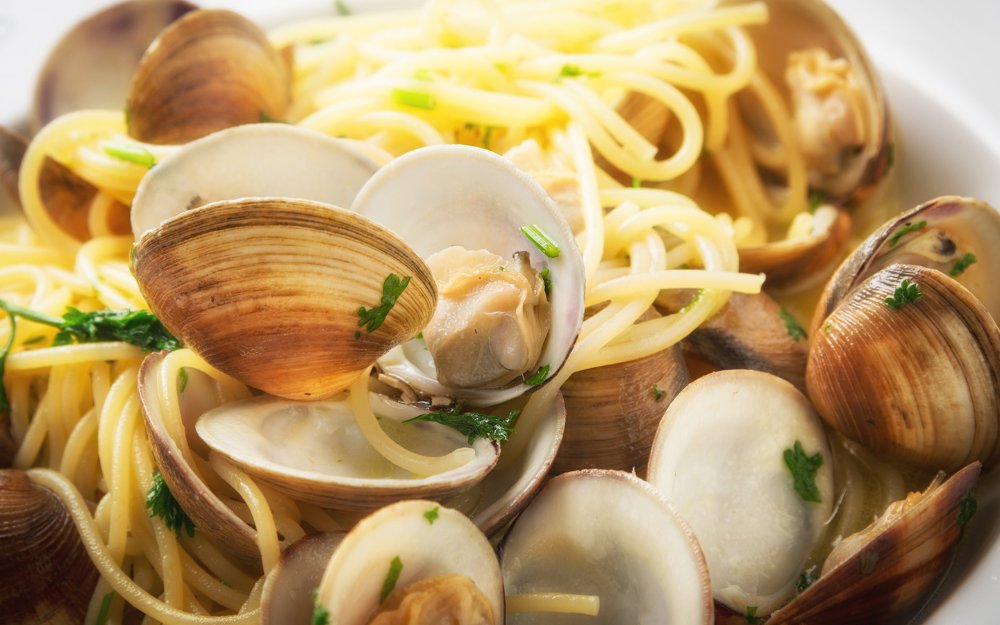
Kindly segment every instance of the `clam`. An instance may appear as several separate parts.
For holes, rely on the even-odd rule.
[[[185,145],[182,149],[162,161],[145,176],[136,191],[131,216],[133,234],[137,239],[166,219],[189,209],[216,201],[255,197],[278,197],[304,199],[345,207],[349,206],[360,189],[378,168],[376,163],[350,143],[288,124],[249,124],[219,131]]]
[[[362,520],[346,536],[329,561],[316,594],[316,604],[329,613],[329,625],[357,625],[401,622],[403,612],[411,619],[404,622],[427,624],[448,622],[489,625],[504,623],[504,593],[498,560],[486,537],[461,513],[431,501],[408,500],[385,507]]]
[[[130,85],[125,105],[129,135],[140,141],[157,144],[181,144],[228,127],[262,121],[283,119],[290,99],[290,72],[286,60],[272,47],[263,31],[254,23],[234,12],[225,10],[200,10],[190,12],[163,30],[144,55]]]
[[[626,472],[600,470],[583,470],[561,475],[551,479],[513,525],[502,546],[503,583],[508,596],[508,623],[627,623],[639,625],[668,622],[706,625],[713,622],[711,592],[705,560],[692,531],[666,499],[647,483]],[[596,614],[564,613],[555,615],[545,611],[574,612],[573,599],[597,597],[584,605],[600,604]],[[540,595],[556,595],[536,608],[529,605]]]
[[[0,569],[0,605],[5,623],[50,623],[54,625],[70,625],[83,622],[99,574],[82,543],[72,519],[60,500],[54,494],[32,482],[24,472],[4,468],[0,473],[0,551],[3,555],[3,565]]]
[[[863,531],[842,541],[825,562],[820,578],[786,606],[772,615],[767,623],[775,625],[799,623],[845,623],[890,625],[910,623],[949,568],[954,551],[976,506],[971,491],[980,473],[980,463],[972,463],[942,482],[943,475],[938,477],[924,493],[912,493],[904,500],[893,503],[884,514]]]
[[[407,244],[384,228],[352,212],[319,202],[278,198],[250,198],[209,204],[178,214],[142,236],[133,250],[132,267],[140,288],[149,305],[166,327],[213,366],[249,385],[270,394],[293,399],[326,399],[347,388],[375,359],[395,345],[416,335],[429,321],[436,302],[436,287],[428,269]],[[393,294],[398,296],[394,303],[384,303]]]
[[[968,289],[938,270],[915,265],[896,264],[877,271],[844,296],[813,337],[806,378],[810,396],[822,417],[839,432],[896,461],[930,470],[955,470],[977,459],[989,468],[1000,458],[1000,329],[985,307]]]
[[[775,85],[792,111],[797,140],[807,160],[810,187],[824,192],[829,200],[837,203],[858,202],[869,195],[888,170],[892,151],[890,121],[884,95],[872,64],[856,36],[835,11],[821,0],[766,0],[769,17],[767,23],[747,27],[756,47],[759,67]],[[772,140],[773,130],[765,127],[749,102],[742,102],[744,113],[762,141]]]
[[[539,185],[511,162],[486,150],[465,145],[423,147],[398,158],[379,170],[358,194],[352,209],[394,231],[433,267],[441,298],[436,316],[419,339],[408,341],[379,360],[381,372],[397,378],[424,396],[456,398],[470,405],[495,405],[531,391],[556,373],[571,349],[582,322],[584,282],[582,262],[568,225]]]
[[[80,22],[64,35],[49,54],[37,80],[31,114],[31,125],[36,131],[53,119],[68,112],[85,109],[120,109],[124,104],[132,76],[148,46],[167,25],[197,7],[182,0],[128,0],[111,6]]]
[[[260,620],[261,625],[306,625],[312,622],[314,607],[312,593],[318,586],[330,558],[343,539],[344,532],[311,534],[303,537],[284,550],[278,563],[266,578],[262,590]]]
[[[834,496],[831,454],[822,423],[806,398],[789,383],[767,373],[745,370],[715,372],[693,382],[680,393],[668,409],[656,435],[646,478],[662,492],[691,526],[707,559],[715,600],[743,615],[751,608],[760,616],[770,613],[792,597],[800,574],[833,509]]]
[[[483,478],[498,462],[499,444],[481,437],[473,443],[474,457],[456,468],[430,476],[415,475],[384,458],[368,441],[358,424],[350,402],[346,400],[298,402],[265,396],[258,396],[239,401],[227,403],[205,413],[197,421],[196,431],[205,444],[228,458],[258,480],[299,500],[338,510],[371,510],[402,499],[425,498],[441,499],[467,489]],[[372,409],[379,418],[379,425],[393,440],[407,449],[426,456],[442,456],[466,446],[466,436],[449,427],[431,422],[403,423],[426,412],[415,407],[396,403],[376,394],[371,394]]]

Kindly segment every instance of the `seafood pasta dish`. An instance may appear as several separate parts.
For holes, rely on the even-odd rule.
[[[837,14],[819,0],[430,0],[412,8],[372,11],[338,0],[325,14],[265,27],[232,10],[200,8],[182,0],[130,0],[93,15],[64,35],[40,72],[28,127],[0,130],[0,171],[13,208],[0,217],[0,537],[3,617],[13,623],[327,625],[559,623],[910,623],[940,585],[976,511],[975,483],[1000,460],[1000,300],[992,287],[1000,213],[981,200],[950,194],[910,207],[895,202],[895,137],[886,97],[861,44]]]

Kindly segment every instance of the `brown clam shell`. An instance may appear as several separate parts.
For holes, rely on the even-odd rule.
[[[83,622],[99,574],[81,541],[73,521],[60,500],[51,492],[34,484],[24,472],[12,469],[0,470],[0,566],[0,611],[4,623],[44,623],[54,625],[75,625]]]
[[[352,212],[317,202],[275,198],[255,198],[207,204],[170,218],[138,240],[133,256],[133,271],[152,310],[172,333],[215,367],[252,387],[289,399],[326,399],[347,388],[359,374],[392,347],[415,336],[431,318],[437,299],[435,283],[428,268],[407,244],[384,228]],[[369,329],[360,322],[359,308],[377,308],[383,296],[383,282],[391,275],[413,278],[377,328]]]
[[[268,575],[263,586],[261,598],[261,625],[277,625],[306,624],[311,622],[314,608],[312,593],[318,588],[329,559],[345,536],[343,532],[307,535],[284,550],[278,563]]]
[[[909,623],[947,571],[954,551],[970,515],[969,496],[982,468],[977,461],[962,469],[906,512],[885,530],[872,538],[856,553],[836,566],[793,600],[770,617],[768,625],[847,623],[854,625],[902,625]]]
[[[158,144],[180,144],[235,125],[283,119],[290,99],[290,74],[286,61],[270,44],[264,32],[254,23],[234,12],[225,10],[198,10],[189,13],[166,28],[149,48],[133,78],[126,103],[129,135],[141,141]]]

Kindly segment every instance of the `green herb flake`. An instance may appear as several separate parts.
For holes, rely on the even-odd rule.
[[[495,441],[506,441],[514,431],[513,424],[520,412],[519,410],[511,410],[505,418],[485,413],[472,411],[468,412],[462,411],[462,405],[458,404],[447,409],[429,412],[403,421],[403,423],[424,422],[435,422],[452,428],[466,436],[468,444],[472,445],[476,438],[484,438]]]
[[[825,203],[827,196],[825,192],[820,190],[812,190],[808,196],[808,208],[810,213],[815,213],[816,210]]]
[[[522,225],[519,230],[544,254],[550,258],[557,258],[560,254],[560,250],[558,246],[537,224]]]
[[[429,509],[423,513],[424,518],[432,525],[439,517],[439,506],[435,506],[434,508]]]
[[[68,306],[59,330],[53,341],[53,345],[107,341],[123,341],[139,347],[147,352],[164,350],[172,351],[181,347],[180,341],[168,332],[159,320],[150,312],[141,310],[135,311],[116,311],[104,310],[92,312],[84,312]]]
[[[389,274],[384,281],[382,287],[382,296],[378,305],[370,309],[363,307],[359,307],[358,312],[359,319],[358,326],[364,326],[368,333],[374,332],[384,321],[411,280],[410,276],[402,278],[394,274]],[[360,332],[355,332],[355,339],[360,338]]]
[[[174,497],[165,482],[160,472],[156,471],[153,475],[152,485],[147,493],[145,506],[149,511],[150,517],[161,517],[164,521],[168,528],[172,529],[179,538],[182,528],[190,538],[194,535],[195,525]]]
[[[757,616],[757,606],[749,606],[749,604],[746,608],[745,617],[748,624],[755,625],[763,623],[764,619]]]
[[[334,9],[339,16],[347,16],[352,14],[350,9],[343,0],[334,0]]]
[[[786,327],[787,334],[795,341],[799,341],[807,338],[807,334],[802,326],[786,309],[782,307],[779,314]]]
[[[550,364],[546,364],[539,367],[536,372],[524,380],[524,384],[531,386],[538,386],[545,382],[550,372]]]
[[[967,524],[975,514],[978,508],[978,503],[970,491],[960,503],[957,520],[960,528],[960,540],[964,535]]]
[[[949,271],[949,275],[953,277],[957,277],[963,273],[971,265],[977,262],[977,259],[975,255],[971,253],[967,253],[955,262]]]
[[[112,141],[105,144],[103,149],[106,154],[117,159],[151,169],[156,165],[156,158],[149,150],[142,146]]]
[[[539,275],[543,281],[545,295],[550,297],[552,289],[552,281],[550,269],[546,267],[539,272]]]
[[[558,78],[577,77],[585,76],[596,77],[600,76],[600,72],[586,72],[576,65],[570,64],[564,64],[560,70]]]
[[[810,457],[806,454],[800,442],[796,439],[793,448],[784,450],[783,456],[784,462],[791,473],[795,490],[804,501],[821,503],[821,497],[815,481],[816,474],[823,463],[823,456],[819,451]]]
[[[313,610],[311,618],[310,625],[328,625],[330,616],[329,611],[318,602],[318,592],[315,588],[312,592]]]
[[[259,123],[288,123],[283,120],[279,118],[272,117],[268,112],[264,110],[260,110],[259,115]]]
[[[800,575],[796,585],[797,594],[800,594],[810,587],[817,580],[816,567],[814,566],[803,571]]]
[[[189,375],[186,367],[181,367],[178,372],[177,385],[177,390],[178,394],[183,393],[189,381]]]
[[[900,284],[894,291],[893,295],[885,298],[884,303],[891,308],[895,310],[899,310],[909,303],[914,303],[920,300],[923,295],[917,283],[903,279]]]
[[[898,244],[901,239],[908,234],[922,230],[927,226],[927,220],[923,220],[914,223],[908,222],[893,233],[889,240],[889,247],[893,247]]]
[[[389,569],[383,583],[380,595],[380,604],[384,602],[387,597],[391,594],[397,582],[403,568],[403,563],[398,555],[393,558],[390,564]]]
[[[106,625],[110,610],[111,603],[114,596],[113,591],[103,595],[100,607],[95,619],[95,625]]]
[[[823,330],[824,334],[829,335],[832,330],[832,325],[830,322],[826,322],[823,327]]]
[[[659,388],[658,386],[654,385],[652,388],[652,393],[656,402],[658,402],[662,400],[666,393],[664,390]]]
[[[391,97],[396,104],[424,110],[434,110],[437,104],[435,96],[429,93],[410,90],[406,89],[396,88],[391,91]]]
[[[0,351],[0,413],[6,412],[10,407],[9,399],[6,393],[3,383],[6,359],[13,346],[16,332],[16,316],[11,310],[6,302],[0,299],[0,308],[6,311],[10,326],[10,332],[7,342]]]
[[[482,147],[487,150],[491,149],[490,145],[492,140],[492,136],[497,127],[490,125],[485,127],[482,137]]]
[[[704,289],[698,289],[695,294],[689,302],[678,311],[678,314],[682,314],[687,312],[693,308],[696,304],[700,302],[703,297],[704,293]]]
[[[636,188],[634,189],[642,188],[643,181],[639,178],[633,177],[631,181],[631,188]]]
[[[863,421],[867,424],[871,426],[875,426],[876,425],[876,421],[872,418],[867,418]]]

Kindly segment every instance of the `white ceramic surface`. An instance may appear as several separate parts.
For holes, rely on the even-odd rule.
[[[911,205],[940,194],[952,193],[978,196],[1000,207],[1000,113],[995,105],[1000,99],[1000,85],[994,65],[1000,56],[1000,3],[993,0],[828,0],[857,31],[881,71],[899,131],[898,157],[903,205]],[[31,101],[34,78],[53,42],[78,19],[110,4],[111,0],[3,0],[0,6],[0,123],[18,126],[24,122]],[[926,612],[917,621],[929,625],[952,625],[960,623],[1000,623],[1000,470],[985,478],[978,494],[979,511],[971,523],[953,571]],[[210,0],[199,3],[204,6],[235,8],[265,24],[276,24],[288,18],[332,14],[336,9],[333,0]],[[398,4],[397,0],[345,0],[346,6],[374,8]]]

